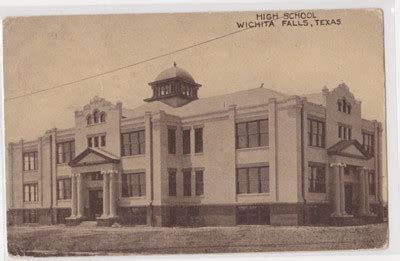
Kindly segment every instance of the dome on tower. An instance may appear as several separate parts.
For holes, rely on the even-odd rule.
[[[163,71],[155,78],[154,82],[162,81],[175,78],[179,78],[190,83],[191,83],[195,84],[195,80],[193,78],[190,73],[183,69],[178,67],[176,63],[174,63],[173,67],[167,69]]]
[[[194,100],[198,99],[198,90],[201,86],[201,84],[196,83],[192,76],[188,72],[181,68],[177,67],[177,65],[174,61],[173,67],[167,69],[163,71],[156,77],[154,81],[149,83],[152,88],[153,95],[150,98],[143,100],[147,102],[160,101],[169,105],[173,107],[179,107],[184,105]]]

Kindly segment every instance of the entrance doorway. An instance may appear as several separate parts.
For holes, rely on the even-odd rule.
[[[99,190],[90,190],[89,193],[89,215],[88,219],[91,220],[96,220],[96,218],[101,216],[102,215],[103,205],[103,192],[100,188]]]
[[[345,210],[347,214],[351,215],[355,214],[353,212],[353,188],[352,184],[346,184],[344,185],[345,199]]]

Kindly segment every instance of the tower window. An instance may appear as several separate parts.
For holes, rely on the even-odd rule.
[[[338,138],[345,140],[351,140],[352,138],[352,131],[351,127],[347,126],[346,126],[339,124],[338,127]]]
[[[186,129],[188,130],[183,130],[182,135],[183,150],[183,154],[190,154],[191,149],[190,138],[190,129]]]
[[[94,111],[93,116],[93,121],[94,123],[98,123],[99,121],[99,117],[98,119],[99,115],[98,111]]]
[[[86,118],[87,125],[95,124],[101,122],[105,122],[106,118],[106,113],[104,112],[100,112],[97,110],[96,110],[92,113],[94,114],[89,114]]]
[[[169,128],[168,131],[168,150],[169,154],[176,154],[176,130],[174,129]]]
[[[195,153],[199,153],[203,152],[203,128],[196,128],[195,131]]]
[[[104,112],[103,111],[100,115],[100,122],[105,122],[105,118],[106,116]]]
[[[88,147],[105,147],[106,145],[106,136],[104,135],[101,135],[99,136],[88,137],[87,139],[88,143]]]
[[[338,107],[338,111],[345,112],[343,113],[351,114],[352,107],[350,103],[343,98],[343,99],[338,101],[337,103]]]

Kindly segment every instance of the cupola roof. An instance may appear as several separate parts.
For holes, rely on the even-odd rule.
[[[189,83],[195,84],[195,80],[193,79],[192,75],[185,70],[177,66],[176,62],[174,62],[173,66],[163,71],[156,77],[154,81],[157,82],[171,79],[176,78],[180,78]]]

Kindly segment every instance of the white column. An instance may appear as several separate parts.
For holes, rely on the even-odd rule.
[[[116,200],[115,181],[117,177],[118,172],[117,170],[113,170],[109,172],[110,177],[109,184],[109,192],[110,208],[110,212],[109,216],[112,218],[117,216],[116,211]]]
[[[364,175],[365,191],[365,211],[366,215],[368,215],[370,214],[369,207],[369,179],[368,170],[364,170]]]
[[[333,167],[333,172],[334,178],[333,176],[334,184],[334,211],[332,215],[335,216],[340,216],[341,212],[340,207],[340,200],[341,202],[340,195],[340,168],[338,164],[331,164],[331,167]]]
[[[364,169],[360,168],[359,167],[358,172],[360,185],[360,189],[359,200],[360,198],[359,205],[359,214],[363,216],[364,215],[366,214],[366,208],[365,210],[366,204],[366,198],[367,192],[366,194],[365,178],[365,174]]]
[[[102,171],[103,177],[103,213],[102,217],[105,218],[107,218],[108,217],[110,213],[109,210],[109,198],[110,194],[109,189],[109,175],[107,171]]]
[[[76,181],[76,177],[74,173],[73,173],[71,177],[71,217],[73,217],[75,218],[77,214],[77,196]]]
[[[345,199],[344,182],[344,169],[346,166],[346,165],[342,163],[339,168],[340,169],[339,173],[340,171],[340,211],[341,215],[345,215],[347,214],[345,210]]]
[[[81,173],[77,173],[76,176],[77,182],[77,218],[82,218],[83,216],[83,211],[84,207],[83,202],[83,188],[82,179],[82,175]]]

